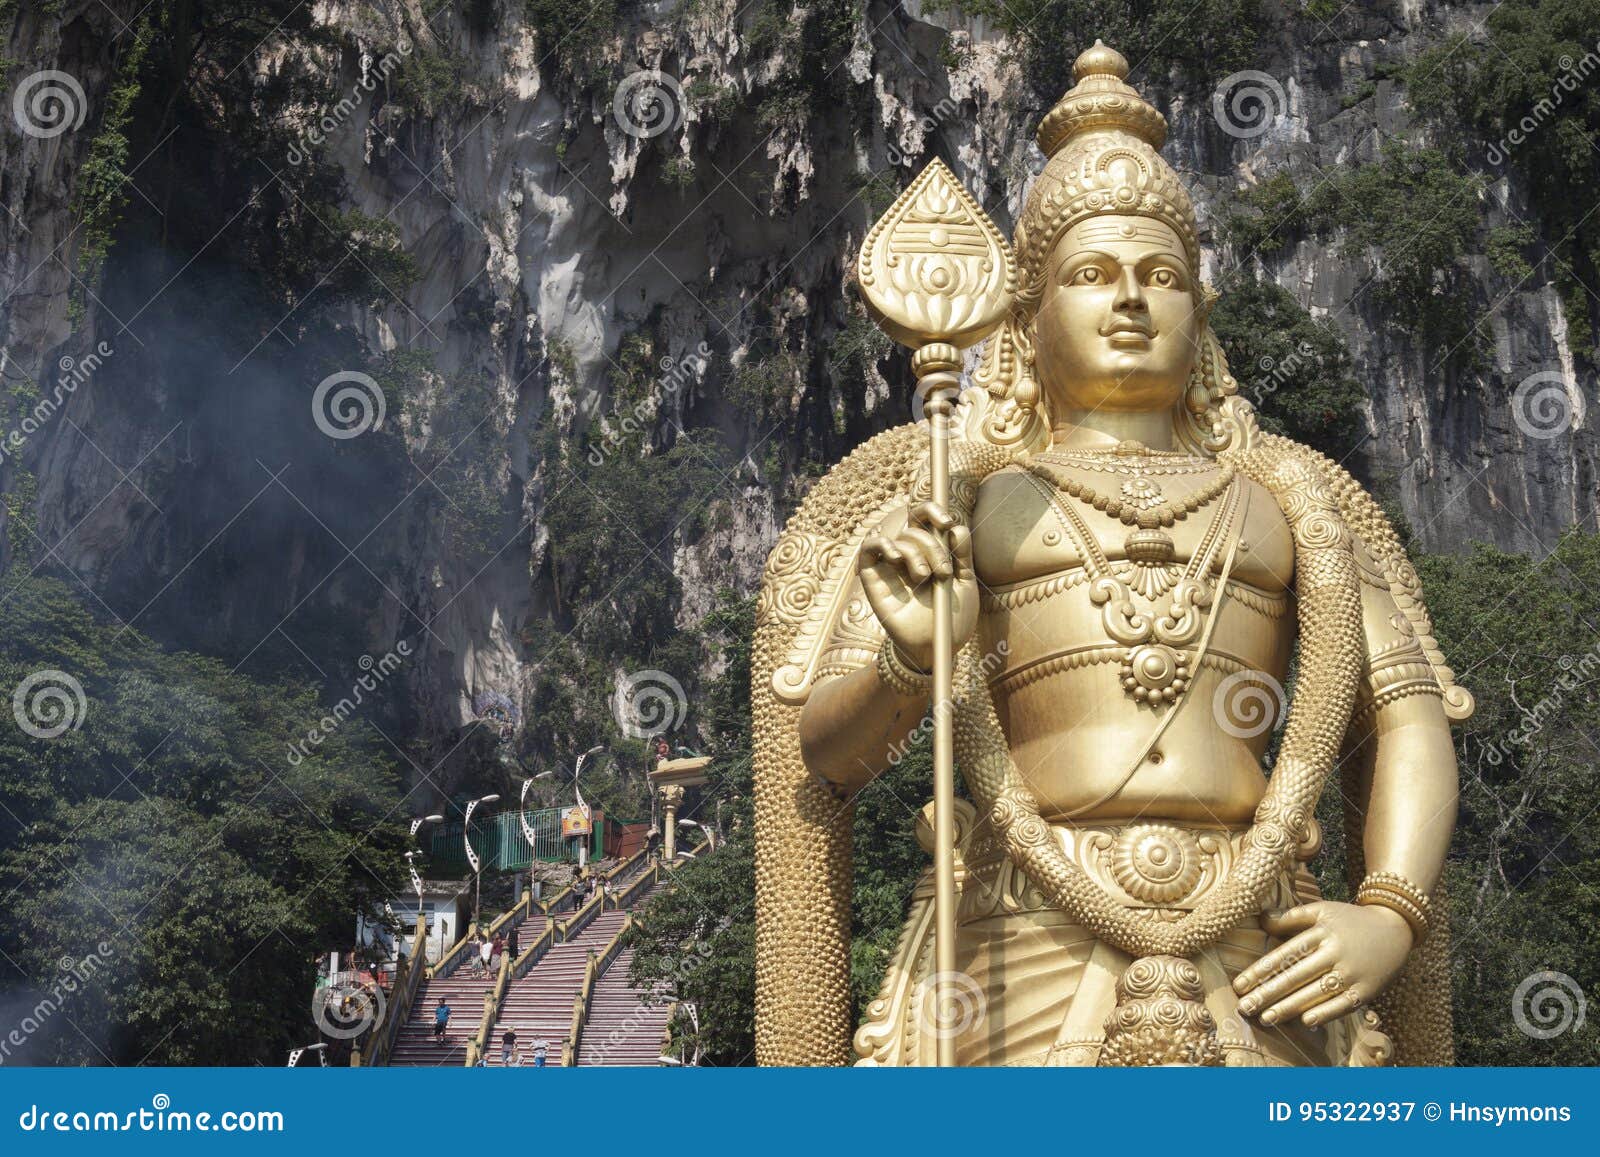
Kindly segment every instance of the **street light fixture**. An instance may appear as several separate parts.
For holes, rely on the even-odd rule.
[[[684,818],[677,821],[679,827],[697,828],[705,835],[707,842],[707,850],[715,851],[715,835],[713,829],[692,819]],[[693,853],[682,853],[690,856]]]
[[[303,1053],[313,1051],[317,1053],[322,1067],[327,1067],[326,1051],[327,1045],[325,1041],[290,1050],[286,1067],[297,1067],[299,1059]]]
[[[605,750],[604,745],[596,745],[583,753],[576,759],[573,775],[573,784],[576,797],[576,806],[587,821],[590,817],[590,811],[582,796],[579,780],[584,762],[591,756]],[[592,838],[592,826],[590,831],[576,840],[578,851],[578,864],[580,873],[586,865],[589,842]]]
[[[481,919],[481,862],[470,841],[470,824],[473,813],[481,805],[497,802],[500,798],[499,793],[492,793],[469,802],[466,808],[463,827],[464,844],[467,858],[475,874],[475,900],[473,913],[475,923]]]
[[[419,841],[419,850],[407,852],[406,857],[411,878],[417,898],[418,914],[422,913],[423,884],[413,862],[414,857],[421,854]],[[415,839],[420,828],[426,823],[441,822],[445,819],[442,814],[432,814],[415,818],[411,821],[410,832],[411,837]]]
[[[418,849],[406,852],[407,865],[417,902],[416,912],[419,918],[424,917],[423,896],[424,888],[422,879],[414,863],[415,857],[423,854],[418,840]],[[425,824],[443,822],[444,814],[434,813],[411,819],[410,834],[414,841],[419,831]]]

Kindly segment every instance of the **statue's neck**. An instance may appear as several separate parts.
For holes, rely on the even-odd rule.
[[[1051,437],[1052,447],[1079,450],[1108,449],[1123,441],[1137,441],[1154,450],[1169,450],[1174,448],[1174,432],[1172,415],[1169,410],[1139,413],[1078,410],[1057,414]]]

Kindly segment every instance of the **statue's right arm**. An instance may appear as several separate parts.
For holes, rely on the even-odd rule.
[[[846,793],[854,794],[882,772],[910,746],[928,712],[929,700],[925,691],[909,696],[885,684],[875,663],[817,683],[800,716],[799,731],[803,759],[809,772]]]
[[[976,629],[978,599],[969,531],[934,504],[924,502],[909,510],[892,512],[862,546],[856,575],[884,636],[877,662],[819,681],[802,710],[798,727],[803,757],[810,773],[844,792],[853,793],[900,758],[922,732],[929,705],[929,678],[933,649],[932,579],[936,576],[952,579],[954,646],[958,650]]]

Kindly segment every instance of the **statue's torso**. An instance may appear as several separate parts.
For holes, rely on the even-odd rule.
[[[1205,546],[1208,530],[1218,543],[1198,578],[1212,601],[1190,618],[1200,634],[1150,659],[1158,685],[1163,660],[1172,655],[1188,663],[1187,682],[1166,683],[1171,700],[1139,701],[1123,686],[1133,648],[1108,635],[1105,613],[1092,599],[1097,569],[1074,544],[1073,523],[1059,514],[1038,484],[1019,471],[1006,471],[985,480],[973,518],[974,565],[983,587],[980,644],[1000,721],[1018,767],[1035,792],[1046,820],[1160,819],[1227,825],[1247,823],[1265,788],[1260,759],[1272,729],[1250,712],[1278,694],[1255,671],[1282,685],[1288,664],[1295,623],[1289,593],[1294,563],[1291,532],[1269,493],[1240,476],[1231,519],[1222,519],[1223,494],[1163,531],[1172,540],[1172,560],[1163,567],[1132,568],[1125,545],[1133,527],[1060,492],[1057,500],[1075,513],[1129,593],[1133,611],[1153,623],[1172,610],[1173,582]],[[1178,501],[1218,479],[1213,468],[1202,473],[1154,475],[1164,501]],[[1117,495],[1125,475],[1056,465],[1049,472],[1062,481],[1077,479],[1098,493]],[[1226,592],[1214,590],[1229,547],[1237,540]],[[1146,646],[1184,636],[1181,631],[1148,639]],[[1172,717],[1153,744],[1149,742],[1170,712]]]

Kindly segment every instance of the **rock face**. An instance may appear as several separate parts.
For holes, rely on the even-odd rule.
[[[553,557],[546,510],[566,488],[591,485],[577,461],[593,445],[657,454],[688,428],[714,428],[729,453],[705,493],[683,494],[685,526],[657,543],[618,533],[613,550],[678,576],[676,623],[692,627],[724,586],[749,592],[786,513],[811,476],[870,432],[907,419],[904,361],[873,344],[850,285],[853,255],[874,213],[935,153],[948,159],[1001,225],[1009,228],[1040,158],[1030,129],[1056,92],[1031,92],[1016,38],[956,12],[883,5],[824,7],[768,4],[753,21],[739,0],[638,4],[550,28],[558,3],[324,3],[255,30],[235,58],[186,57],[187,96],[151,62],[126,132],[124,207],[103,269],[84,262],[83,188],[120,72],[146,18],[137,2],[8,5],[8,119],[0,133],[0,360],[7,381],[59,399],[3,445],[9,565],[62,570],[108,613],[166,640],[269,671],[291,667],[331,681],[404,635],[419,642],[408,685],[417,732],[437,739],[470,720],[476,692],[525,693],[548,654],[530,628],[581,640],[588,615],[625,614],[603,590],[563,603],[563,588],[587,561]],[[1571,350],[1554,288],[1542,269],[1492,310],[1490,355],[1471,373],[1442,368],[1370,301],[1361,267],[1325,240],[1307,239],[1261,262],[1264,273],[1345,334],[1369,399],[1354,469],[1388,485],[1427,548],[1453,550],[1475,539],[1536,551],[1596,512],[1594,441],[1584,429],[1535,438],[1513,416],[1517,384],[1542,371],[1579,408],[1588,389],[1587,351]],[[1330,170],[1376,156],[1378,138],[1407,124],[1402,90],[1388,79],[1351,105],[1362,78],[1478,13],[1409,2],[1362,17],[1359,40],[1308,34],[1272,7],[1257,53],[1270,109],[1264,132],[1237,136],[1221,129],[1209,91],[1134,72],[1173,122],[1167,155],[1192,178],[1207,221],[1225,196],[1292,163]],[[58,92],[84,122],[57,133],[22,124],[22,85],[44,69],[66,75]],[[291,291],[262,272],[291,219],[326,245]],[[380,378],[385,414],[374,428],[376,395],[316,389],[341,370]],[[228,125],[246,122],[278,134],[236,138],[240,152],[271,138],[283,151],[230,156]],[[337,191],[312,200],[300,177],[314,167],[338,175]],[[1242,257],[1210,246],[1208,276],[1220,281]],[[1494,303],[1486,259],[1470,259],[1483,306]],[[375,259],[397,252],[410,259],[404,279]],[[1488,191],[1526,217],[1513,186]]]

